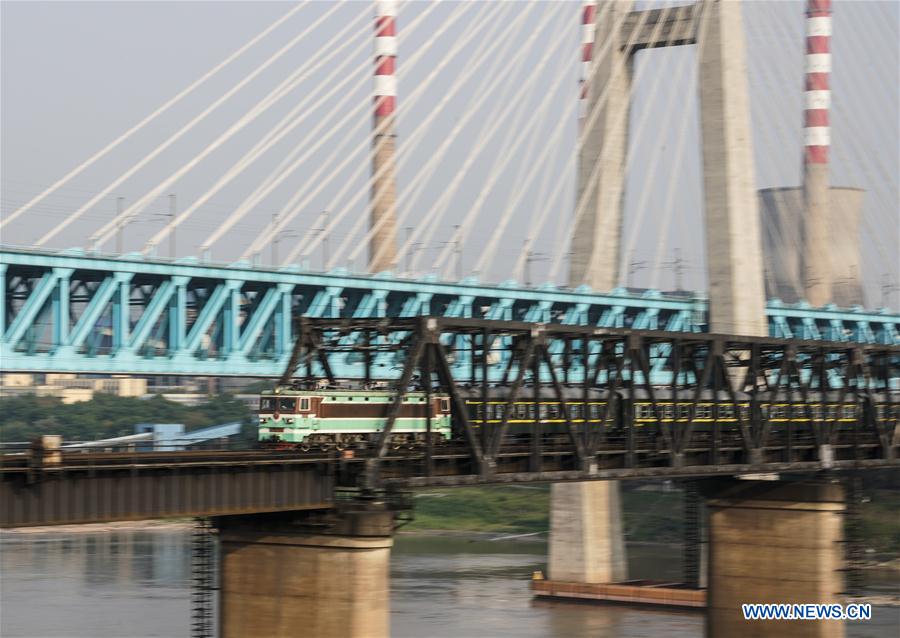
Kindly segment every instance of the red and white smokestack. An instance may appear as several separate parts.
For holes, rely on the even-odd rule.
[[[376,4],[375,74],[374,95],[376,117],[384,117],[393,115],[396,107],[396,62],[397,50],[396,27],[396,2],[392,0],[379,0]]]
[[[802,224],[804,241],[801,259],[805,284],[805,296],[812,305],[820,306],[832,302],[832,275],[829,256],[830,194],[828,167],[828,153],[830,142],[829,109],[830,105],[831,39],[832,31],[831,0],[807,0],[806,37],[806,64],[804,128],[804,196],[805,208]]]
[[[396,2],[392,0],[377,0],[376,4],[375,33],[374,116],[372,206],[370,220],[371,227],[379,225],[379,229],[370,240],[369,271],[374,272],[390,270],[396,263],[396,200],[394,120],[397,90],[396,73],[397,44],[396,21]]]
[[[831,0],[808,0],[807,6],[806,35],[805,140],[805,164],[827,164],[830,141],[829,117],[831,60],[830,43],[832,31]]]
[[[580,85],[580,117],[583,118],[585,114],[586,108],[591,66],[595,37],[596,0],[591,0],[582,3],[582,20],[581,27],[582,39],[581,43],[582,53],[582,67]]]

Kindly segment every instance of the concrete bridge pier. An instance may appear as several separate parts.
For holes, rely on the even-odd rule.
[[[627,565],[623,533],[619,481],[591,481],[571,483],[554,483],[551,487],[551,521],[549,541],[548,576],[550,580],[577,583],[607,583],[620,582],[627,579]]]
[[[298,513],[223,517],[214,521],[220,532],[220,635],[224,638],[283,638],[305,635],[327,638],[385,638],[389,636],[389,587],[390,553],[393,541],[393,513],[384,509],[368,507],[328,513]]]
[[[736,481],[724,487],[720,485],[713,492],[707,491],[709,529],[708,596],[706,634],[709,638],[778,637],[789,635],[795,638],[838,638],[844,636],[844,622],[837,620],[773,621],[743,620],[741,604],[748,603],[828,604],[839,602],[843,586],[843,530],[844,494],[840,484],[794,483],[775,481]]]

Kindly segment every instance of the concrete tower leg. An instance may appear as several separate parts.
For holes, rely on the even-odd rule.
[[[598,291],[610,291],[618,284],[626,157],[628,142],[628,126],[632,81],[632,61],[629,52],[614,46],[596,61],[593,74],[589,79],[583,125],[587,127],[579,153],[578,184],[578,203],[584,198],[583,213],[575,225],[571,243],[569,285],[573,287],[585,284]],[[616,43],[621,35],[614,28],[631,8],[633,2],[616,0],[610,7],[598,7],[595,40],[598,52],[611,38]],[[596,117],[592,117],[598,101],[605,92],[606,98]],[[596,168],[595,181],[590,179]]]
[[[323,524],[314,532],[296,521],[261,516],[229,517],[216,521],[220,531],[221,580],[220,603],[221,635],[225,638],[285,638],[302,635],[330,638],[387,638],[389,634],[389,567],[393,517],[389,511],[349,513],[332,524]]]
[[[709,531],[708,598],[706,634],[710,638],[777,637],[789,635],[793,637],[838,638],[844,635],[844,623],[838,620],[816,621],[745,621],[740,607],[744,603],[832,604],[838,602],[842,587],[842,526],[844,498],[841,486],[836,484],[822,485],[755,481],[720,491],[720,497],[709,499]]]
[[[575,483],[554,483],[551,488],[551,525],[549,543],[548,575],[551,580],[582,583],[603,583],[620,582],[627,579],[627,566],[623,535],[619,486],[618,481],[592,481]]]
[[[720,0],[704,0],[699,29],[703,41],[700,45],[700,103],[704,177],[707,257],[709,277],[710,328],[712,332],[762,336],[767,334],[758,205],[750,122],[745,45],[740,3]]]

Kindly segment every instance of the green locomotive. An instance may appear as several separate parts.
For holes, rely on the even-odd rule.
[[[258,434],[260,443],[277,447],[294,447],[302,449],[342,449],[362,443],[372,442],[385,425],[389,408],[395,394],[385,390],[348,389],[297,389],[281,388],[261,393],[260,401]],[[390,445],[396,449],[425,445],[427,434],[427,400],[424,391],[411,391],[405,395],[391,434]],[[434,393],[431,397],[431,423],[432,441],[436,443],[449,439],[451,435],[451,419],[450,398],[446,394]]]

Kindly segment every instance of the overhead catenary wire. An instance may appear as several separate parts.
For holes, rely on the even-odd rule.
[[[303,0],[290,9],[283,15],[219,63],[144,118],[50,186],[31,199],[5,219],[0,218],[0,229],[5,224],[11,222],[66,184],[106,155],[195,90],[263,39],[280,26],[304,6],[309,3],[309,0]]]

